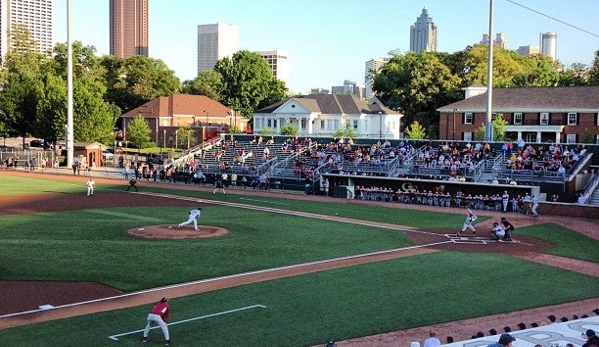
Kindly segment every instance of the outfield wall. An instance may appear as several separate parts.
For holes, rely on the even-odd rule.
[[[512,344],[513,347],[533,347],[538,344],[544,347],[565,347],[567,343],[572,343],[575,347],[579,347],[586,342],[586,337],[582,336],[587,329],[599,330],[599,316],[579,319],[561,323],[556,323],[528,329],[513,331],[509,333],[517,339]],[[500,335],[496,335],[442,345],[450,347],[470,347],[487,346],[498,341]]]

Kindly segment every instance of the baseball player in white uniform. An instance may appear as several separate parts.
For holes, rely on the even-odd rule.
[[[87,196],[92,196],[94,192],[95,183],[90,177],[86,183],[87,189]]]
[[[197,218],[199,218],[201,214],[201,207],[196,208],[198,209],[194,209],[190,210],[188,220],[177,225],[180,227],[193,223],[194,225],[194,230],[198,232],[199,229],[197,225]]]
[[[538,217],[537,209],[538,209],[539,202],[538,198],[538,194],[534,194],[536,195],[533,195],[531,200],[532,206],[531,212],[532,212],[533,217]]]
[[[461,233],[465,232],[467,229],[471,230],[474,237],[476,237],[477,236],[476,231],[472,223],[477,219],[477,217],[469,208],[468,210],[468,216],[467,216],[462,228],[459,232],[458,230],[457,236],[459,237]]]
[[[503,213],[506,213],[507,211],[508,205],[510,198],[510,197],[507,191],[504,191],[503,196],[502,194]]]

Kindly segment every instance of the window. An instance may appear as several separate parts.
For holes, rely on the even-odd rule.
[[[273,120],[273,127],[276,128],[277,128],[277,120],[275,120],[277,119]]]
[[[320,122],[320,130],[325,130],[325,122],[326,121],[322,120]]]
[[[301,130],[306,130],[307,122],[307,120],[305,119],[301,119]]]
[[[464,124],[473,124],[473,114],[471,113],[465,113],[464,116]]]
[[[491,116],[491,120],[494,121],[496,119],[497,115],[497,113],[492,113]]]
[[[578,123],[577,113],[569,112],[567,118],[567,125],[577,125]]]
[[[357,130],[358,128],[358,122],[357,120],[353,120],[353,129]]]
[[[463,140],[466,141],[472,141],[473,139],[472,132],[464,132],[463,135]]]
[[[340,121],[338,119],[334,119],[336,120],[333,120],[333,129],[339,129],[340,127]]]
[[[570,143],[569,144],[573,143],[577,143],[576,137],[578,136],[575,134],[566,134],[566,143]]]
[[[523,117],[522,113],[514,113],[513,116],[513,124],[516,125],[522,125]]]
[[[540,113],[540,125],[548,125],[549,123],[549,113],[545,112],[544,113]]]

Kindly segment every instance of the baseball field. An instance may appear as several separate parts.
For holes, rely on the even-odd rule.
[[[0,346],[142,346],[141,335],[149,309],[163,296],[169,297],[172,310],[169,328],[174,346],[311,346],[395,331],[591,299],[599,303],[599,236],[590,232],[581,233],[572,221],[561,223],[554,217],[543,217],[527,224],[517,215],[517,243],[493,243],[485,230],[479,243],[452,237],[464,221],[464,211],[450,209],[422,210],[328,198],[307,199],[293,194],[271,194],[239,189],[213,196],[210,187],[163,185],[140,182],[140,192],[125,192],[125,182],[97,179],[94,197],[85,196],[85,177],[0,172],[0,296]],[[186,219],[189,208],[202,207],[199,235],[211,228],[227,231],[213,237],[180,237],[190,232],[173,227]],[[476,227],[483,231],[500,216],[489,213],[478,218]],[[146,346],[163,345],[163,338],[159,329],[154,329]],[[533,255],[546,255],[552,262],[530,260]],[[158,230],[158,236],[142,237],[149,230]],[[559,258],[571,266],[557,266]],[[42,305],[54,306],[48,310],[39,310]]]

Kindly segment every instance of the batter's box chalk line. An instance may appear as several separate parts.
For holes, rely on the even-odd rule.
[[[265,309],[266,306],[259,304],[247,306],[235,309],[219,312],[214,313],[202,316],[194,317],[189,319],[168,323],[167,326],[171,326],[198,320],[207,319],[213,317],[229,314],[238,312],[252,309],[259,308]],[[139,329],[141,330],[131,331],[127,332],[109,336],[108,338],[117,342],[119,337],[135,334],[139,333],[144,331],[146,329]],[[154,326],[149,329],[155,329],[160,328],[159,326]]]

